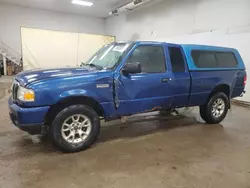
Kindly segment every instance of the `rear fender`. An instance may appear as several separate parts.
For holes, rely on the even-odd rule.
[[[215,94],[219,92],[222,92],[226,94],[229,100],[229,110],[231,107],[230,101],[231,95],[231,90],[229,85],[224,83],[222,83],[220,84],[215,86],[212,90],[207,100],[207,103],[209,99]]]

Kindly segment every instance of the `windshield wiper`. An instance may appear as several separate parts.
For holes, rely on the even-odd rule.
[[[90,63],[92,64],[86,64],[89,66],[94,67],[100,70],[104,69],[102,68],[104,67],[94,64]]]

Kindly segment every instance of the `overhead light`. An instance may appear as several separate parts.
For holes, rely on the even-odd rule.
[[[134,0],[134,4],[137,5],[144,2],[142,1],[144,0]]]
[[[70,3],[84,6],[92,6],[93,4],[93,2],[86,1],[80,0],[72,0],[72,2]]]
[[[118,15],[119,11],[118,13],[118,10],[114,10],[110,12],[109,13],[110,16],[114,15]]]
[[[147,3],[151,1],[154,1],[152,0],[134,0],[130,2],[131,3],[126,4],[121,7],[117,8],[117,9],[110,12],[109,13],[110,16],[120,15],[118,14],[129,11],[132,11],[143,4]]]

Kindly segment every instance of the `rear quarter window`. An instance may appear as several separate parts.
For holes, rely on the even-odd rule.
[[[230,52],[223,52],[209,51],[193,50],[191,56],[192,54],[193,61],[196,67],[199,68],[223,68],[236,67],[237,65],[238,64],[235,56],[234,53]]]
[[[219,68],[220,67],[236,67],[237,65],[237,61],[235,55],[232,53],[216,53],[216,56]]]

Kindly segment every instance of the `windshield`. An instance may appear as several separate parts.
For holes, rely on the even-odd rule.
[[[128,49],[131,44],[132,43],[115,43],[107,45],[106,45],[103,47],[86,62],[81,64],[83,65],[81,66],[87,66],[85,65],[94,66],[97,68],[104,69],[111,69],[116,66],[119,61],[123,56],[123,55],[127,49]]]

